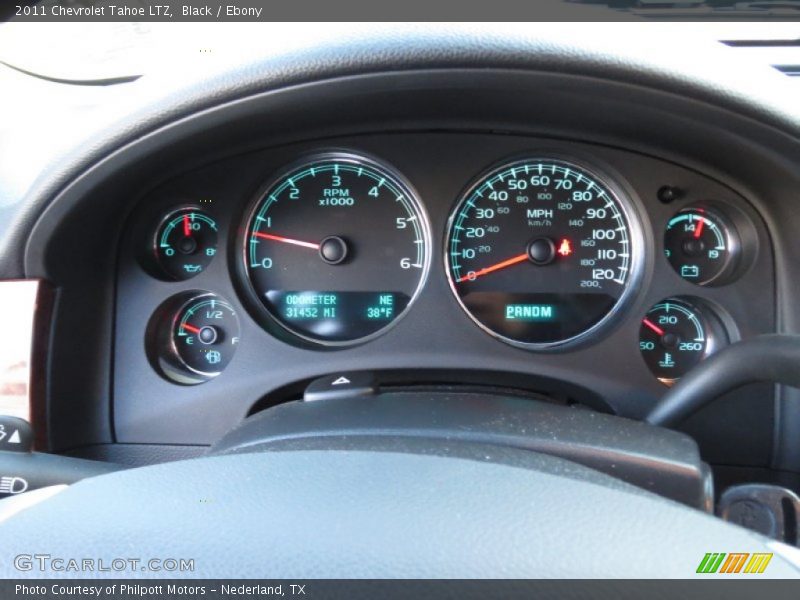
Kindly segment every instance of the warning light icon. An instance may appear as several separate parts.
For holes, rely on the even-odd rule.
[[[566,257],[572,254],[573,250],[571,244],[569,240],[565,238],[561,240],[557,252],[560,256]]]

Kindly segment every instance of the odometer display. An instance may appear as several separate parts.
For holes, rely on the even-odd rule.
[[[365,158],[341,154],[325,154],[302,163],[281,175],[262,193],[247,226],[244,253],[245,269],[255,294],[274,321],[299,337],[325,344],[345,344],[377,334],[402,315],[414,299],[427,271],[429,260],[429,237],[425,216],[409,186],[387,168]]]
[[[577,340],[609,319],[630,291],[639,269],[640,233],[632,225],[631,211],[625,199],[603,178],[583,167],[563,160],[533,159],[514,162],[492,170],[477,181],[460,201],[451,218],[446,249],[447,270],[453,290],[466,311],[482,328],[509,343],[537,349]]]

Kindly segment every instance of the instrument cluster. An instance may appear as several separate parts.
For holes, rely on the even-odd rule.
[[[308,141],[218,157],[167,174],[135,200],[120,239],[116,271],[113,374],[114,420],[118,440],[134,443],[209,443],[258,405],[295,399],[316,377],[371,372],[382,385],[428,384],[501,386],[562,397],[637,419],[679,379],[711,354],[741,339],[775,331],[775,285],[772,246],[755,198],[746,198],[731,184],[692,167],[624,149],[572,141],[485,133],[410,132],[361,135]],[[204,417],[183,420],[176,430],[175,419],[190,412]]]
[[[431,228],[425,201],[410,179],[380,157],[349,149],[311,152],[265,176],[230,237],[238,248],[231,271],[242,301],[265,330],[306,347],[322,349],[362,344],[386,332],[409,312],[427,281],[432,260],[442,260],[450,290],[471,323],[499,341],[533,352],[570,349],[602,339],[641,291],[648,250],[656,251],[680,278],[701,288],[731,284],[752,261],[754,228],[743,213],[715,197],[677,208],[662,231],[654,232],[655,248],[647,248],[644,209],[622,174],[588,159],[533,149],[496,162],[464,183],[462,193],[452,201],[441,251],[432,241],[441,236]],[[231,302],[211,289],[175,294],[154,311],[148,327],[148,354],[160,375],[178,384],[201,384],[219,375],[232,360],[240,338],[239,319]],[[672,384],[705,357],[737,337],[736,329],[724,308],[694,297],[665,297],[642,313],[638,344],[643,363],[662,384]],[[152,252],[143,254],[146,268],[164,280],[187,281],[203,273],[218,254],[219,227],[213,210],[197,204],[178,204],[152,223]],[[661,200],[680,197],[681,189],[659,189]]]

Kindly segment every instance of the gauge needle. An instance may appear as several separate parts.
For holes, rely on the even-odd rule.
[[[184,215],[183,221],[184,235],[184,236],[189,237],[191,234],[191,227],[189,215]]]
[[[699,239],[702,234],[705,222],[705,219],[701,217],[697,226],[693,234],[694,239]]]
[[[307,242],[275,235],[256,232],[251,233],[255,237],[266,239],[299,246],[314,249],[319,249],[320,245],[316,243]]]
[[[659,327],[653,323],[649,320],[645,318],[642,323],[660,336],[662,336],[665,334],[664,330]]]
[[[185,329],[193,333],[198,334],[199,334],[201,330],[199,328],[189,325],[185,323],[181,323],[181,328]]]
[[[482,269],[474,273],[463,276],[456,281],[460,283],[464,281],[477,279],[477,278],[488,274],[528,260],[528,253],[523,253],[519,255]]]

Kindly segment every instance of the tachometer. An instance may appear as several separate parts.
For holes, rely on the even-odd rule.
[[[397,320],[412,303],[427,273],[429,262],[429,235],[427,220],[415,195],[398,174],[372,160],[347,154],[318,155],[283,173],[261,193],[247,226],[244,253],[245,269],[250,283],[261,304],[273,320],[300,338],[330,345],[341,345],[375,335]]]
[[[452,288],[465,311],[479,326],[504,341],[525,347],[542,348],[576,341],[611,318],[632,290],[640,269],[641,234],[628,201],[607,179],[580,165],[563,160],[546,158],[521,160],[496,168],[479,178],[459,202],[450,220],[446,251],[446,266]]]

